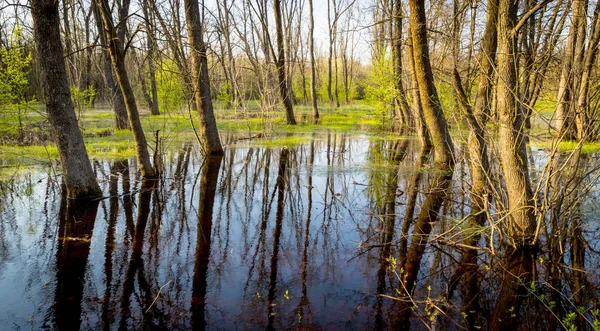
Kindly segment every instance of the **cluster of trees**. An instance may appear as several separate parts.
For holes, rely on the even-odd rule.
[[[391,112],[400,131],[417,133],[425,156],[432,151],[437,171],[414,225],[414,235],[402,267],[405,295],[411,296],[432,226],[437,220],[457,162],[448,118],[450,114],[467,124],[470,177],[472,181],[470,226],[474,229],[486,225],[491,204],[502,217],[508,245],[505,274],[491,329],[499,329],[511,324],[505,315],[522,300],[523,286],[530,281],[544,210],[552,210],[552,203],[542,209],[530,173],[526,143],[536,103],[544,97],[556,95],[556,115],[548,126],[560,139],[586,141],[597,139],[596,111],[599,99],[594,87],[599,81],[595,70],[600,39],[600,5],[583,0],[507,0],[426,2],[422,0],[375,0],[367,6],[373,15],[370,89]],[[357,1],[327,0],[327,43],[326,70],[317,70],[319,63],[315,45],[314,2],[294,0],[218,1],[212,10],[195,0],[167,1],[144,0],[140,2],[97,0],[88,3],[47,0],[31,0],[37,60],[48,117],[57,132],[57,140],[70,197],[97,195],[99,190],[88,159],[71,98],[72,85],[82,90],[95,89],[93,63],[99,58],[103,87],[115,113],[116,127],[132,129],[142,177],[156,177],[140,121],[134,79],[152,114],[160,113],[159,80],[171,70],[184,88],[181,93],[199,113],[201,145],[206,156],[223,154],[212,103],[218,94],[230,107],[245,108],[248,99],[259,98],[263,109],[282,103],[288,124],[295,124],[294,103],[311,101],[314,122],[319,119],[319,80],[326,89],[325,101],[337,106],[349,100],[361,67],[354,57],[360,12]],[[490,172],[492,161],[499,161],[502,193],[496,194],[493,188],[495,175]],[[411,300],[403,300],[402,316],[411,315]],[[441,86],[449,86],[449,98],[440,92]],[[10,63],[10,57],[2,52],[3,64]],[[477,246],[480,236],[473,236],[471,246]],[[465,254],[464,259],[473,259],[473,255]],[[308,16],[308,30],[303,27]]]
[[[115,113],[115,129],[131,129],[135,142],[137,158],[143,177],[154,177],[156,172],[151,165],[146,139],[139,118],[139,95],[143,97],[151,114],[159,114],[161,102],[171,102],[178,106],[187,99],[200,116],[200,136],[204,153],[219,155],[223,152],[216,126],[213,105],[214,98],[223,99],[227,107],[246,108],[246,100],[260,99],[261,109],[272,109],[279,101],[283,104],[288,124],[296,124],[293,105],[299,101],[308,102],[308,95],[312,98],[314,122],[318,121],[317,84],[318,65],[314,42],[313,4],[309,1],[310,15],[309,42],[302,41],[305,4],[300,1],[244,1],[218,2],[208,11],[204,1],[167,2],[149,1],[134,3],[128,0],[110,2],[106,1],[74,2],[66,0],[61,2],[31,2],[31,13],[15,11],[16,26],[32,17],[36,59],[29,69],[30,52],[24,53],[22,45],[6,44],[2,49],[12,51],[16,57],[3,56],[1,60],[8,72],[20,70],[20,75],[9,93],[15,99],[24,99],[23,90],[29,80],[42,82],[29,87],[29,101],[36,98],[45,101],[49,120],[57,132],[61,161],[68,178],[67,184],[72,196],[84,196],[98,191],[93,182],[84,147],[73,110],[73,101],[94,104],[98,96],[105,96]],[[342,20],[343,13],[351,13],[355,1],[333,0],[328,2],[327,13],[329,30],[326,89],[330,104],[340,106],[340,88],[348,103],[354,69],[359,64],[352,58],[354,33],[350,26],[354,16],[348,15]],[[341,34],[337,30],[343,23],[348,32]],[[273,38],[270,20],[274,21],[275,29]],[[311,76],[310,83],[306,76],[309,67]],[[70,166],[69,157],[78,161]],[[182,99],[169,97],[174,92]],[[174,85],[175,91],[164,91]],[[206,37],[215,39],[207,44]],[[6,33],[6,40],[14,40]],[[12,68],[15,63],[21,67]]]

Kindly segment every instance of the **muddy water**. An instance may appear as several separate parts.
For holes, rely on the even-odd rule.
[[[387,140],[337,134],[322,136],[294,148],[260,148],[231,144],[222,158],[202,159],[195,145],[186,145],[167,155],[162,180],[140,182],[134,160],[96,161],[94,165],[105,195],[102,200],[84,203],[65,199],[60,180],[49,167],[17,178],[3,191],[0,206],[0,329],[171,329],[384,329],[393,327],[401,315],[397,298],[402,297],[402,261],[412,240],[413,225],[435,173],[426,163],[416,170],[418,147],[412,140]],[[462,285],[451,283],[464,249],[447,243],[464,239],[468,209],[468,170],[464,162],[459,162],[442,209],[442,217],[433,226],[431,238],[423,255],[413,297],[412,328],[440,327],[460,330],[468,314],[477,314],[474,324],[485,327],[495,304],[501,255],[489,248],[502,249],[497,231],[485,230],[480,244],[487,247],[477,252],[478,266],[466,276],[479,280],[468,284],[480,292],[478,312],[464,310]],[[525,308],[540,312],[538,320],[529,320],[527,310],[518,314],[529,327],[561,325],[551,317],[562,313],[549,310],[539,295],[549,296],[548,281],[552,277],[566,295],[573,293],[580,275],[569,270],[571,256],[567,252],[555,263],[563,267],[557,281],[541,258],[535,267],[540,285]],[[563,250],[583,246],[584,267],[590,270],[582,280],[592,296],[597,288],[597,255],[584,247],[597,248],[597,238],[588,232],[595,214],[593,204],[582,206],[582,243],[565,237]],[[533,151],[531,163],[539,168],[544,165],[544,151]],[[594,301],[587,295],[585,309],[593,309]],[[553,303],[561,308],[574,300]],[[407,210],[411,198],[416,210]],[[542,247],[542,258],[550,250]],[[594,199],[594,190],[586,196]]]

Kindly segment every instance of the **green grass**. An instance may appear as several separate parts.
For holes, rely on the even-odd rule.
[[[381,132],[382,117],[373,114],[372,108],[362,104],[345,105],[339,108],[320,107],[320,124],[312,124],[312,108],[307,106],[295,106],[295,114],[298,122],[296,126],[287,125],[283,111],[263,112],[258,109],[258,103],[249,103],[253,107],[245,112],[223,109],[216,109],[217,125],[222,134],[240,138],[252,136],[259,132],[268,138],[247,140],[245,144],[264,147],[296,146],[312,139],[303,133],[334,131],[351,131],[356,133],[373,132]],[[135,152],[133,138],[128,130],[114,130],[114,113],[105,105],[100,105],[95,109],[86,109],[77,113],[88,153],[92,159],[116,159],[133,157]],[[38,142],[39,145],[21,146],[17,140],[19,118],[8,110],[0,110],[0,136],[10,143],[0,145],[0,168],[5,169],[16,166],[20,167],[44,164],[48,164],[59,159],[57,148],[52,142]],[[155,133],[158,129],[164,150],[179,148],[183,142],[196,142],[196,135],[193,128],[198,129],[198,115],[186,109],[182,109],[177,112],[165,113],[154,117],[143,111],[141,118],[149,145],[155,146]],[[42,111],[42,105],[36,104],[32,110],[21,118],[25,130],[38,131],[49,130],[50,127]]]
[[[293,136],[276,137],[264,139],[260,139],[244,140],[237,143],[236,145],[244,145],[262,147],[271,148],[288,147],[292,147],[311,141],[312,137],[305,135],[291,135]]]
[[[586,154],[590,154],[600,152],[600,142],[589,142],[581,144],[581,153]],[[579,142],[575,141],[563,141],[558,143],[557,150],[561,152],[568,152],[576,150],[579,146]],[[531,143],[531,146],[538,148],[545,149],[551,149],[555,147],[556,142],[552,141],[540,141]]]

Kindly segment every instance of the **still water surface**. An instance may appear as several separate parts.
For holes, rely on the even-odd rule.
[[[388,329],[397,312],[396,299],[400,285],[394,259],[399,259],[400,234],[410,198],[416,199],[416,216],[433,173],[427,164],[416,169],[418,147],[415,141],[331,134],[292,148],[260,148],[231,144],[222,158],[203,159],[193,143],[167,155],[161,181],[140,183],[134,160],[94,161],[105,198],[88,204],[67,199],[51,167],[18,177],[4,192],[0,202],[0,329],[171,329],[358,329]],[[428,318],[426,300],[444,296],[461,253],[458,248],[443,246],[434,240],[423,256],[416,293],[423,316]],[[458,162],[449,200],[442,206],[443,217],[433,228],[433,238],[458,234],[468,212],[468,170],[464,162]],[[449,329],[460,329],[462,316],[460,295],[456,295],[437,318]],[[486,288],[481,315],[494,299],[493,275],[481,281]],[[532,152],[532,165],[544,162],[544,151]],[[481,251],[478,258],[482,270],[490,258]],[[422,328],[423,324],[414,316],[413,327]],[[586,216],[593,217],[596,212],[588,207]],[[596,263],[597,257],[591,256],[587,263]]]

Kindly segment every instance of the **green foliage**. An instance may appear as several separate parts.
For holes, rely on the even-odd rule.
[[[161,113],[174,111],[180,108],[184,100],[187,100],[181,73],[180,74],[173,60],[163,60],[158,66],[156,70],[157,90],[159,105],[159,110]]]
[[[85,107],[90,107],[93,101],[97,94],[97,90],[93,86],[89,86],[83,90],[78,87],[73,86],[69,89],[71,90],[71,97],[73,101],[76,108],[80,111]]]
[[[17,104],[25,101],[25,93],[29,85],[27,75],[30,70],[30,64],[32,60],[32,56],[30,52],[26,51],[22,43],[23,38],[20,26],[17,25],[14,30],[10,41],[8,47],[4,47],[0,48],[0,59],[1,63],[0,70],[0,104]]]
[[[231,86],[227,81],[223,81],[220,85],[219,91],[217,95],[217,99],[222,102],[225,106],[225,108],[231,108],[232,96],[230,93]]]
[[[373,60],[372,71],[370,76],[366,82],[365,90],[367,102],[374,106],[375,110],[375,113],[381,116],[382,124],[393,115],[394,100],[397,98],[398,94],[394,81],[394,75],[390,74],[391,68],[391,57],[387,54]]]
[[[23,42],[23,38],[20,26],[18,24],[14,29],[8,46],[0,48],[0,107],[7,110],[18,118],[19,132],[23,131],[23,119],[29,111],[31,109],[29,105],[32,101],[26,101],[26,92],[29,86],[29,82],[27,76],[30,70],[30,64],[32,60],[32,54],[25,49]]]

